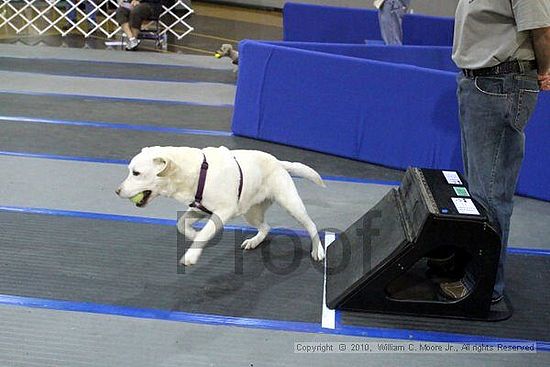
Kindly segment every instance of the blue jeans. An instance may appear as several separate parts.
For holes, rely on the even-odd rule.
[[[403,36],[402,33],[402,19],[406,12],[411,0],[385,0],[385,1],[378,13],[381,34],[384,41],[387,45],[401,45]]]
[[[525,138],[524,129],[536,105],[539,91],[536,70],[496,76],[468,78],[460,74],[458,78],[458,87],[457,91],[459,106],[462,152],[465,173],[471,194],[487,211],[490,220],[501,236],[502,246],[493,295],[493,299],[500,297],[504,290],[504,266],[510,223],[513,207],[513,198],[524,154]],[[471,285],[473,281],[467,270],[466,279],[467,284]]]

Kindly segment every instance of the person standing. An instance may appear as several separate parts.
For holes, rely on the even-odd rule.
[[[504,268],[510,223],[513,207],[513,198],[524,154],[525,138],[524,130],[536,106],[539,90],[550,90],[550,0],[459,0],[456,12],[453,51],[452,58],[461,71],[458,76],[457,94],[458,98],[463,162],[465,174],[472,197],[485,208],[492,223],[501,237],[502,245],[495,285],[492,297],[493,303],[502,300],[505,286],[504,277]],[[461,299],[469,293],[474,282],[467,268],[464,278],[458,281],[440,284],[440,288],[446,296],[452,299]]]
[[[407,12],[412,0],[375,0],[374,5],[378,10],[378,16],[382,38],[387,45],[401,45],[403,36],[402,27],[402,18]]]

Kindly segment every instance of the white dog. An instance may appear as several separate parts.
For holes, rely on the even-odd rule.
[[[306,228],[312,240],[312,259],[319,261],[324,259],[325,254],[315,225],[308,215],[290,174],[303,177],[321,186],[325,186],[319,174],[311,168],[301,163],[280,161],[268,153],[249,150],[235,150],[231,151],[224,147],[199,149],[182,147],[146,147],[130,161],[129,174],[116,191],[120,197],[132,199],[138,207],[143,207],[157,196],[171,197],[191,207],[178,221],[178,230],[193,242],[191,246],[180,260],[181,264],[188,266],[195,264],[200,256],[205,245],[215,234],[219,226],[234,217],[243,214],[247,222],[258,229],[258,233],[253,237],[244,241],[241,246],[245,250],[254,249],[265,239],[270,229],[264,218],[265,212],[274,201],[285,209]],[[200,217],[201,212],[210,215],[215,215],[219,221],[210,219],[198,233],[192,226]]]

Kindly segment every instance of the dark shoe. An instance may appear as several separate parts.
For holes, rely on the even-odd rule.
[[[491,300],[491,304],[493,304],[493,305],[498,303],[504,299],[504,295],[499,295],[501,296],[493,297]]]
[[[459,300],[464,298],[471,292],[461,279],[455,282],[441,283],[440,288],[441,292],[448,298],[452,300]]]

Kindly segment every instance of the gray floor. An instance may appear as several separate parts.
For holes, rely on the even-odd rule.
[[[361,342],[380,341],[373,339],[285,332],[221,326],[199,325],[111,316],[0,306],[0,353],[3,366],[72,366],[167,366],[243,366],[247,367],[290,366],[368,366],[395,367],[454,366],[505,366],[516,367],[521,365],[533,367],[547,366],[550,361],[550,354],[475,354],[443,355],[425,354],[421,355],[377,354],[294,354],[294,342]]]
[[[178,211],[185,210],[185,206],[169,199],[160,198],[145,209],[136,208],[128,201],[121,200],[115,196],[114,190],[127,174],[126,165],[67,161],[37,158],[0,156],[0,172],[11,172],[11,178],[0,187],[0,205],[77,211],[169,219],[175,219]],[[297,187],[312,218],[320,229],[331,228],[335,231],[343,231],[382,198],[393,186],[332,181],[327,181],[327,188],[323,189],[303,179],[295,179]],[[550,206],[543,202],[527,198],[517,197],[510,238],[510,247],[550,249],[550,226]],[[301,229],[294,219],[275,204],[268,214],[269,223],[274,227],[293,228]],[[230,224],[246,225],[242,218],[238,218]],[[54,187],[60,195],[50,195]]]
[[[158,101],[181,102],[215,106],[226,105],[232,105],[235,97],[235,86],[226,84],[217,84],[196,82],[192,83],[160,82],[129,80],[106,79],[87,77],[73,77],[20,72],[12,72],[0,71],[0,84],[3,91],[9,86],[8,91],[16,91],[22,93],[73,95],[133,99],[144,99]]]
[[[209,57],[194,55],[181,55],[169,53],[163,54],[161,58],[158,53],[149,53],[141,52],[137,57],[135,53],[122,52],[115,50],[76,49],[72,48],[46,47],[38,47],[4,44],[0,44],[0,54],[4,57],[9,57],[31,59],[36,59],[38,63],[42,59],[76,60],[89,61],[96,61],[101,62],[105,61],[121,63],[133,63],[159,65],[198,67],[220,70],[233,70],[234,68],[229,59],[223,59],[219,60],[213,57]]]
[[[204,106],[183,104],[152,103],[148,101],[134,101],[93,98],[85,98],[61,96],[52,96],[5,93],[0,93],[0,105],[2,105],[2,115],[19,117],[71,121],[90,121],[154,126],[183,127],[190,129],[198,129],[230,131],[232,114],[233,110],[232,106]]]
[[[177,212],[186,209],[184,205],[169,199],[160,198],[146,208],[141,209],[134,206],[127,200],[121,200],[113,192],[128,173],[126,166],[121,165],[28,158],[0,156],[0,171],[13,172],[13,177],[0,188],[0,205],[44,208],[159,218],[175,219]],[[327,181],[328,188],[322,188],[302,179],[297,179],[296,183],[305,204],[319,228],[332,228],[343,230],[377,202],[390,188],[390,186],[347,183]],[[276,205],[270,210],[268,219],[272,226],[294,228],[298,226],[294,219]],[[51,195],[53,187],[60,195]],[[244,224],[243,219],[232,222]]]
[[[350,340],[373,341],[365,337],[357,338],[222,326],[205,325],[74,312],[69,312],[0,305],[0,361],[3,366],[176,366],[258,366],[307,365],[330,366],[351,365],[394,366],[457,365],[480,366],[542,366],[550,363],[550,354],[522,355],[509,354],[413,355],[382,354],[356,355],[300,355],[292,353],[295,341],[331,341]],[[4,156],[0,156],[0,172],[3,172],[0,187],[0,206],[35,207],[173,219],[180,206],[167,200],[160,200],[144,210],[139,210],[114,196],[113,190],[126,173],[124,166],[118,165]],[[227,84],[156,82],[73,77],[2,71],[0,75],[0,89],[5,93],[16,92],[37,99],[55,97],[41,96],[41,93],[66,95],[68,100],[88,101],[98,97],[127,98],[148,101],[161,111],[166,102],[189,102],[206,106],[232,105],[236,87]],[[320,228],[329,226],[343,229],[376,202],[391,187],[329,181],[325,190],[298,179],[297,184],[310,213]],[[38,59],[91,60],[146,64],[190,66],[232,71],[232,64],[206,56],[159,54],[17,46],[0,44],[1,56]],[[548,203],[518,197],[510,244],[517,247],[550,248],[549,240],[550,207]],[[19,135],[13,134],[9,147],[21,144],[21,149],[36,153],[50,153],[59,147],[52,144],[63,144],[82,151],[109,153],[101,144],[102,135],[95,135],[91,140],[89,130],[84,129],[70,141],[52,139],[59,130],[39,125],[8,123],[0,125],[0,135],[13,132],[16,125],[29,137],[34,133],[37,144],[30,140],[17,141]],[[350,176],[378,179],[382,177],[400,177],[401,172],[380,168],[373,168],[361,162],[349,162],[353,169],[341,170],[338,166],[347,161],[335,159],[336,164],[324,166],[324,175],[358,171]],[[116,119],[115,107],[99,119],[92,108],[84,113],[51,111],[49,116],[61,119],[132,123],[131,112],[139,116],[139,111],[130,111],[125,120]],[[272,225],[294,228],[296,224],[282,211],[275,209],[269,214]],[[281,148],[287,154],[317,162],[330,159],[322,155]],[[0,116],[17,112],[17,116],[24,116],[24,110],[15,111],[0,105]],[[168,107],[167,120],[176,122],[178,114]],[[127,158],[118,151],[111,155],[119,159]],[[227,129],[230,123],[226,119],[221,129]],[[51,141],[42,139],[48,133],[52,135]],[[36,117],[41,115],[35,110],[28,114]],[[200,122],[196,119],[193,128],[201,127]],[[111,134],[122,140],[125,134]],[[83,146],[85,141],[94,144],[98,146]],[[124,113],[124,105],[118,105],[119,111]],[[126,138],[131,139],[135,136],[127,132]],[[204,137],[195,141],[208,142]],[[144,117],[136,117],[144,124]]]
[[[86,76],[105,78],[124,79],[145,80],[153,82],[159,81],[190,82],[194,81],[235,84],[238,73],[228,70],[222,70],[194,67],[167,65],[135,64],[123,62],[105,62],[77,60],[43,59],[33,59],[0,57],[0,69],[12,72],[16,71],[51,75]]]

